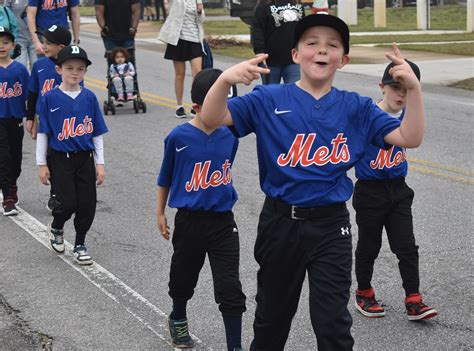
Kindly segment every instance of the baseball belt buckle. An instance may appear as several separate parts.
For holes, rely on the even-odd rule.
[[[296,215],[296,211],[297,207],[293,205],[291,205],[291,214],[290,218],[296,220],[304,220],[304,218],[297,217]]]

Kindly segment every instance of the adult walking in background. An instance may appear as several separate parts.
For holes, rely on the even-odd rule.
[[[80,44],[80,23],[79,0],[63,0],[59,1],[43,0],[28,0],[27,16],[28,26],[35,47],[36,53],[40,56],[44,56],[44,54],[41,43],[42,39],[38,36],[37,31],[46,30],[55,25],[69,28],[68,15],[70,15],[73,37],[73,44]]]
[[[27,14],[28,0],[5,0],[3,5],[10,8],[16,17],[19,28],[19,33],[17,38],[16,38],[15,42],[21,46],[21,54],[15,59],[19,62],[31,69],[31,67],[37,58],[35,46],[28,28],[27,21]]]
[[[202,62],[204,31],[202,24],[204,17],[204,13],[202,0],[173,0],[170,4],[169,14],[165,22],[160,31],[159,39],[167,44],[164,58],[173,61],[175,73],[175,91],[177,106],[175,116],[177,118],[186,118],[187,114],[183,106],[183,100],[184,82],[186,66],[186,61],[191,61],[192,78],[202,69]],[[194,110],[190,110],[191,117],[195,116]]]
[[[291,54],[293,46],[293,36],[295,26],[305,15],[304,8],[299,0],[259,0],[255,9],[255,13],[254,20],[251,27],[251,41],[256,55],[265,54],[269,54],[266,64],[270,70],[269,75],[262,75],[263,84],[279,84],[282,79],[286,83],[292,83],[297,81],[300,77],[299,65],[294,63]]]
[[[162,10],[163,16],[163,21],[166,21],[167,13],[164,3],[164,0],[155,0],[156,19],[158,22],[160,19],[160,9]]]
[[[95,0],[94,3],[97,22],[101,30],[101,36],[103,40],[106,52],[109,53],[116,47],[122,47],[126,49],[133,55],[135,44],[135,38],[140,18],[141,4],[141,0]]]

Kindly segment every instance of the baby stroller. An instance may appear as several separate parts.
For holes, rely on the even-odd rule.
[[[108,93],[107,100],[104,101],[103,106],[103,111],[105,115],[108,115],[109,111],[114,115],[116,114],[116,107],[123,107],[125,103],[129,101],[125,95],[124,101],[118,101],[118,95],[109,72],[109,68],[113,61],[111,55],[111,51],[106,51],[105,56],[107,63],[107,87]],[[133,94],[134,98],[132,99],[134,112],[138,114],[140,110],[144,113],[146,113],[146,106],[145,102],[141,98],[138,83],[137,74],[138,76],[136,65],[134,51],[135,53],[135,48],[128,48],[127,50],[130,56],[130,61],[135,67],[135,74],[133,77]]]

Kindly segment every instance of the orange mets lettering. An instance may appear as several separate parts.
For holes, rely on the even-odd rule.
[[[376,159],[370,162],[370,168],[375,169],[391,168],[397,166],[406,161],[406,150],[404,149],[401,151],[396,152],[392,159],[394,149],[394,145],[388,150],[380,149]]]
[[[45,0],[42,7],[42,10],[53,10],[59,8],[66,7],[67,5],[67,0]]]
[[[43,86],[41,90],[41,94],[42,96],[47,92],[53,89],[55,81],[54,77],[53,79],[46,79],[44,82]]]
[[[77,136],[81,136],[85,134],[89,134],[93,132],[93,125],[91,121],[87,115],[84,119],[82,125],[81,123],[74,127],[75,123],[76,117],[66,118],[63,123],[62,132],[58,136],[59,141],[67,140],[69,138],[73,138]]]
[[[0,83],[0,98],[6,98],[17,97],[22,95],[22,86],[19,82],[15,82],[13,86],[13,88],[7,88],[7,82],[2,82],[4,83]]]
[[[204,167],[201,162],[195,164],[192,176],[190,181],[186,182],[185,187],[186,192],[197,191],[200,189],[206,189],[211,186],[212,187],[217,187],[221,185],[226,185],[230,183],[232,176],[230,166],[231,168],[231,163],[227,159],[222,166],[222,171],[216,169],[208,178],[211,161],[209,160],[204,162]]]
[[[310,151],[316,137],[316,133],[310,133],[304,142],[305,134],[297,134],[287,154],[281,153],[277,160],[278,165],[283,167],[284,166],[290,165],[290,167],[295,167],[299,164],[304,167],[315,165],[322,166],[328,163],[337,164],[342,162],[347,163],[350,159],[349,149],[346,143],[348,139],[343,137],[343,133],[338,133],[336,137],[331,141],[332,149],[330,149],[326,146],[320,146],[310,157]]]

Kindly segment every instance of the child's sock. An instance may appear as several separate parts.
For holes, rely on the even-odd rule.
[[[224,324],[225,328],[227,344],[227,350],[232,351],[234,347],[241,346],[241,339],[242,319],[242,315],[223,315]]]
[[[170,316],[172,320],[180,320],[185,319],[187,318],[186,311],[187,304],[187,300],[181,299],[173,299],[173,310]]]

